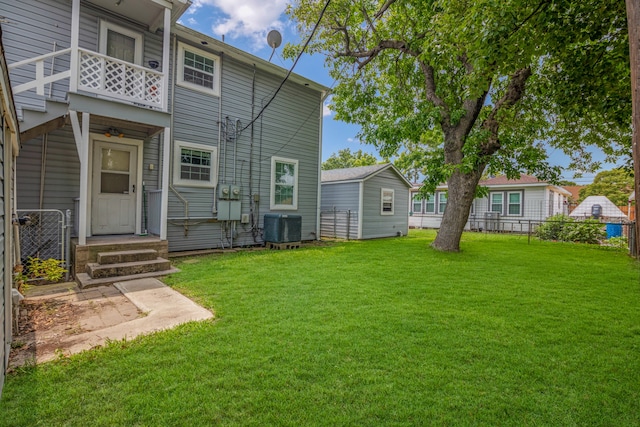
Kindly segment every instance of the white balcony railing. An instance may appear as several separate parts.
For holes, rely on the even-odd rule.
[[[8,66],[11,71],[19,68],[24,69],[21,74],[32,76],[30,80],[13,88],[13,94],[18,94],[35,88],[37,95],[44,95],[46,86],[58,81],[77,75],[77,85],[71,84],[70,88],[77,87],[79,91],[94,93],[104,97],[151,107],[166,111],[166,95],[164,91],[164,81],[165,77],[163,73],[84,49],[78,49],[78,73],[74,74],[67,69],[45,76],[45,62],[52,63],[55,57],[68,56],[72,53],[71,47],[63,50],[43,55],[14,63]],[[73,61],[64,61],[69,63]]]

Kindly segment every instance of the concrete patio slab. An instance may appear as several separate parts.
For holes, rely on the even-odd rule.
[[[212,312],[200,306],[183,295],[154,278],[144,278],[116,283],[112,286],[106,286],[83,290],[76,287],[64,286],[26,298],[38,299],[49,298],[59,303],[81,304],[86,308],[88,304],[91,309],[80,310],[84,317],[75,321],[80,333],[59,333],[51,337],[53,342],[48,344],[46,336],[36,334],[35,362],[40,363],[59,358],[61,353],[66,356],[84,351],[94,347],[104,345],[107,340],[116,341],[126,339],[133,339],[138,336],[172,328],[183,323],[206,320],[214,317]]]

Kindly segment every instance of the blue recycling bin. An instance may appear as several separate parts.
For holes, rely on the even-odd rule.
[[[622,236],[622,224],[618,223],[607,223],[606,226],[606,231],[607,239],[614,237],[618,237]]]

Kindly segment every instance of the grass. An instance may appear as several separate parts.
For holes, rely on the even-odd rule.
[[[640,425],[640,266],[621,252],[593,246],[533,241],[528,245],[526,237],[465,233],[460,254],[437,253],[428,246],[436,234],[420,231],[405,238],[340,243],[291,251],[255,251],[182,260],[182,272],[169,278],[169,284],[216,312],[215,322],[194,323],[129,342],[113,342],[104,348],[9,375],[0,404],[0,425],[292,425]]]

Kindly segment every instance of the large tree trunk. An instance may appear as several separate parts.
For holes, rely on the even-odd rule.
[[[626,0],[629,35],[630,58],[631,76],[633,128],[632,147],[634,170],[635,205],[636,209],[635,230],[635,248],[633,248],[636,256],[640,257],[640,219],[639,215],[640,199],[640,92],[640,0]]]
[[[481,176],[483,168],[480,167],[476,170],[469,173],[462,173],[459,171],[455,171],[448,180],[448,199],[447,204],[437,236],[432,245],[437,250],[452,252],[458,252],[460,249],[460,239],[469,216],[471,206],[475,197],[475,190]]]

